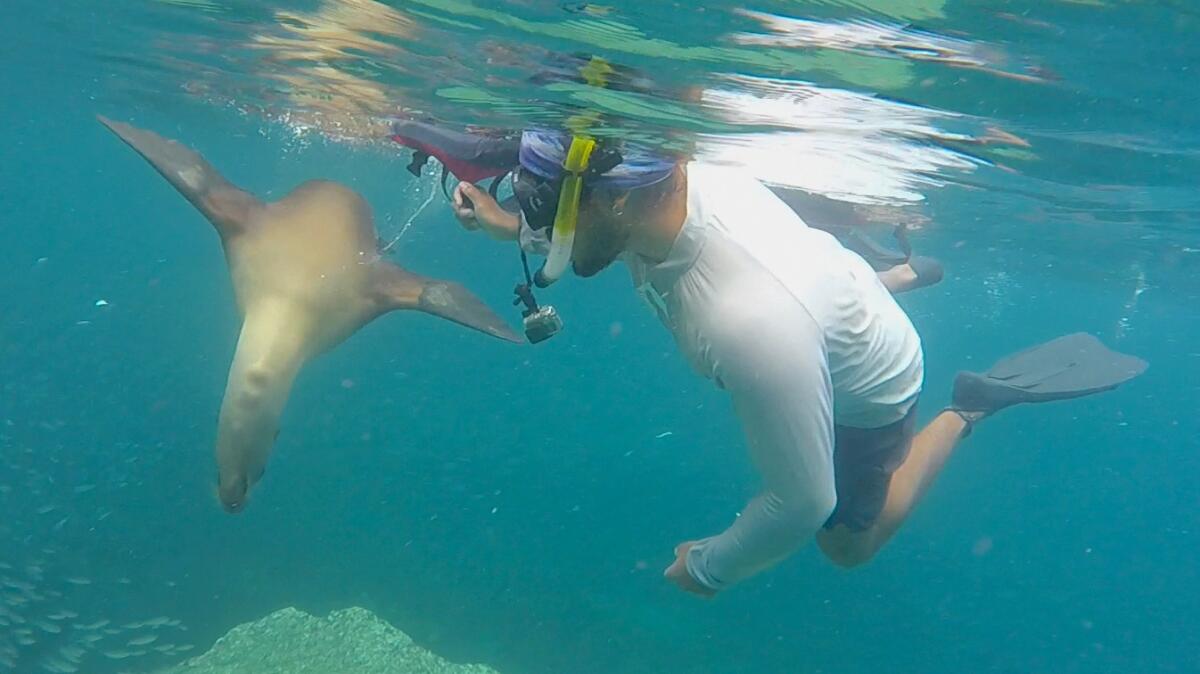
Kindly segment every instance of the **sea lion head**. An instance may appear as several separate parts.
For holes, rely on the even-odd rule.
[[[249,451],[247,446],[238,447],[242,451],[230,452],[218,452],[217,496],[222,506],[228,513],[235,514],[240,512],[246,507],[251,490],[263,477],[271,447],[278,436],[277,429],[269,441],[262,445],[255,446],[259,451]]]
[[[243,467],[239,467],[229,470],[222,469],[217,475],[217,494],[222,507],[229,513],[233,514],[240,513],[245,507],[249,498],[250,489],[260,480],[265,470],[260,466],[253,472],[249,472]]]
[[[223,508],[230,513],[240,513],[244,508],[249,495],[249,484],[245,474],[231,477],[218,476],[218,497]]]

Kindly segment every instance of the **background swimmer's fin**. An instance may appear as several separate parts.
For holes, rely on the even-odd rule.
[[[845,247],[860,255],[877,271],[885,271],[908,261],[911,251],[892,249],[874,240],[862,231],[872,226],[871,222],[862,216],[852,204],[794,188],[768,185],[769,189],[795,212],[808,226],[828,232],[838,238]]]
[[[766,185],[771,191],[794,211],[810,226],[827,231],[844,228],[861,228],[872,224],[858,212],[851,203],[837,200],[818,194],[795,188],[775,185]]]
[[[1015,404],[1048,402],[1085,396],[1113,389],[1144,372],[1148,364],[1141,359],[1107,349],[1095,336],[1084,333],[1076,333],[1061,337],[1009,356],[999,361],[985,373],[960,372],[955,380],[952,409],[989,414]]]
[[[431,314],[510,342],[523,343],[522,339],[496,314],[475,295],[458,283],[433,279],[409,272],[389,263],[378,261],[374,273],[380,312],[395,310],[416,310]]]
[[[260,200],[230,183],[200,155],[182,144],[162,137],[155,133],[98,116],[99,121],[107,127],[145,159],[212,223],[223,240],[240,232],[257,212],[265,206]]]
[[[910,261],[910,255],[903,251],[892,250],[858,230],[850,227],[818,227],[829,232],[839,239],[844,246],[864,258],[875,271],[885,271],[894,267]]]
[[[414,160],[408,169],[419,176],[420,168],[430,156],[435,158],[460,180],[475,183],[485,179],[500,176],[512,170],[519,162],[520,137],[498,137],[453,130],[414,120],[397,120],[392,123],[392,141],[415,150]]]

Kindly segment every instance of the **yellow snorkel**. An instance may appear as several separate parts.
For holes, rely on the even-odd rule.
[[[588,136],[574,135],[564,163],[564,176],[553,226],[550,251],[544,264],[535,277],[535,283],[540,287],[545,287],[555,282],[564,274],[571,259],[583,184],[583,174],[587,170],[592,153],[596,146],[596,141]]]
[[[555,282],[564,274],[571,259],[583,184],[583,175],[588,169],[592,153],[596,147],[596,141],[583,131],[598,118],[595,112],[573,116],[565,125],[574,132],[563,166],[565,172],[553,226],[550,251],[543,266],[535,276],[535,283],[540,287],[545,287]],[[603,88],[613,70],[606,60],[594,56],[580,70],[580,74],[589,85]]]

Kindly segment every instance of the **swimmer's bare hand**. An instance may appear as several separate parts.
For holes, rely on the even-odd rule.
[[[469,200],[466,195],[470,183],[460,182],[453,191],[452,196],[452,208],[456,217],[464,228],[473,231],[478,229],[479,225],[476,218],[473,200]]]
[[[687,541],[676,546],[675,551],[676,559],[664,572],[663,576],[683,590],[706,598],[710,598],[716,595],[715,591],[701,584],[693,578],[687,569],[686,560],[688,550],[695,545],[697,541]]]
[[[505,240],[513,240],[517,238],[519,223],[518,216],[503,209],[491,195],[465,180],[456,186],[452,195],[453,209],[456,217],[465,229],[472,230],[482,229],[495,238]]]

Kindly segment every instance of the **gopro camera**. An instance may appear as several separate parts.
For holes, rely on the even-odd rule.
[[[523,322],[525,334],[530,343],[535,344],[550,338],[563,329],[563,323],[557,312],[553,306],[546,305],[524,315]]]

